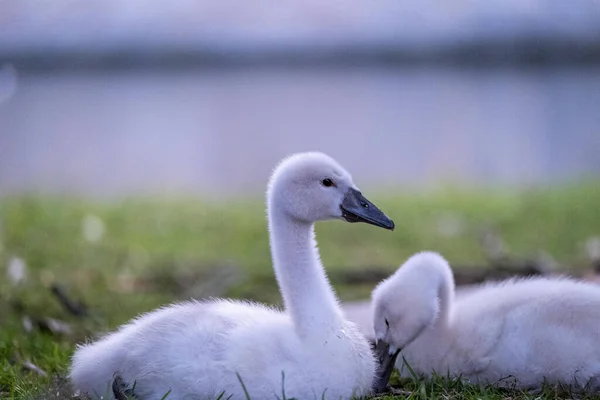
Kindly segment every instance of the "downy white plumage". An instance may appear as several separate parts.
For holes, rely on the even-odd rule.
[[[434,252],[421,252],[412,256],[390,277],[379,284],[372,293],[372,301],[377,351],[381,365],[374,391],[384,390],[395,362],[402,375],[410,376],[402,357],[417,374],[430,376],[434,371],[440,375],[462,376],[474,383],[531,389],[540,388],[543,383],[571,385],[575,389],[597,391],[600,387],[600,286],[565,278],[524,278],[486,284],[455,300],[453,274],[446,260]]]
[[[365,222],[388,229],[394,229],[394,223],[358,191],[349,173],[331,158],[321,153],[301,153],[285,159],[274,171],[267,192],[268,221],[273,265],[285,306],[284,312],[258,304],[224,299],[186,302],[165,307],[141,316],[94,343],[79,347],[73,357],[70,377],[77,389],[96,397],[107,394],[114,373],[118,373],[123,381],[135,386],[134,394],[142,400],[159,400],[170,390],[169,400],[196,399],[215,399],[224,392],[223,398],[246,398],[237,373],[253,399],[265,399],[281,397],[304,399],[347,399],[354,395],[364,395],[370,391],[375,371],[375,360],[367,341],[355,325],[345,319],[321,264],[314,235],[314,221],[342,218],[350,222]]]

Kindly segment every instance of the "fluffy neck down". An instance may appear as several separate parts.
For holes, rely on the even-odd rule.
[[[296,220],[275,207],[270,207],[268,214],[269,218],[270,243],[275,273],[282,295],[286,311],[289,313],[298,333],[303,337],[330,331],[340,327],[341,319],[341,311],[336,297],[330,285],[320,260],[314,234],[314,224]]]

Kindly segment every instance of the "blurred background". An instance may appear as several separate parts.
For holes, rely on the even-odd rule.
[[[261,192],[272,166],[287,153],[315,149],[327,152],[352,169],[361,186],[386,184],[395,188],[421,188],[451,180],[467,184],[524,185],[562,181],[600,172],[600,2],[596,0],[569,2],[555,0],[429,1],[332,2],[306,1],[277,2],[199,1],[39,1],[3,0],[0,7],[0,117],[1,147],[0,191],[12,193],[31,190],[97,196],[148,193],[194,192],[212,196]]]
[[[416,250],[438,250],[454,264],[460,285],[504,274],[534,274],[561,271],[594,277],[600,255],[600,0],[487,0],[343,2],[339,1],[131,0],[47,1],[1,0],[0,9],[0,257],[6,272],[2,280],[0,354],[12,361],[0,372],[0,393],[33,390],[64,374],[74,343],[168,301],[211,295],[225,295],[278,303],[279,296],[271,268],[262,195],[271,170],[280,159],[297,151],[318,150],[330,154],[352,173],[358,186],[397,223],[396,232],[381,232],[369,226],[331,223],[316,227],[325,265],[343,301],[366,298],[373,286]],[[47,320],[62,322],[62,330]]]

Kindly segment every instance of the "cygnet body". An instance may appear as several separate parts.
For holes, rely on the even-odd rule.
[[[423,251],[412,256],[390,277],[379,284],[372,293],[374,329],[381,366],[375,388],[376,392],[384,389],[395,362],[403,377],[411,375],[403,360],[419,375],[430,376],[434,372],[440,375],[466,378],[473,383],[528,389],[540,388],[543,383],[571,385],[574,389],[599,390],[600,363],[600,288],[596,285],[565,278],[524,278],[484,284],[467,295],[455,300],[453,274],[446,260],[436,253]]]
[[[394,223],[358,191],[349,173],[331,158],[321,153],[301,153],[285,159],[273,172],[267,193],[268,222],[273,265],[284,303],[285,311],[250,302],[219,299],[186,302],[165,307],[143,315],[93,343],[79,347],[73,357],[70,377],[76,388],[96,398],[110,394],[110,384],[115,372],[132,387],[135,381],[134,395],[141,400],[159,400],[169,391],[168,400],[199,399],[216,399],[224,392],[222,399],[246,398],[241,380],[251,398],[345,399],[369,393],[374,376],[375,360],[367,341],[354,324],[345,319],[319,259],[314,233],[314,221],[342,218],[351,222],[365,222],[388,229],[393,229]]]

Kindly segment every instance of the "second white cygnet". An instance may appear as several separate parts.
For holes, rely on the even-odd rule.
[[[390,277],[379,284],[372,293],[373,325],[381,365],[374,389],[379,392],[386,388],[394,363],[403,376],[410,376],[404,360],[418,375],[431,376],[434,372],[440,375],[466,378],[472,383],[529,389],[538,388],[544,383],[570,385],[575,388],[597,391],[600,386],[600,289],[597,285],[566,278],[524,278],[484,284],[467,295],[455,300],[453,272],[446,260],[435,252],[421,252],[412,256]]]

